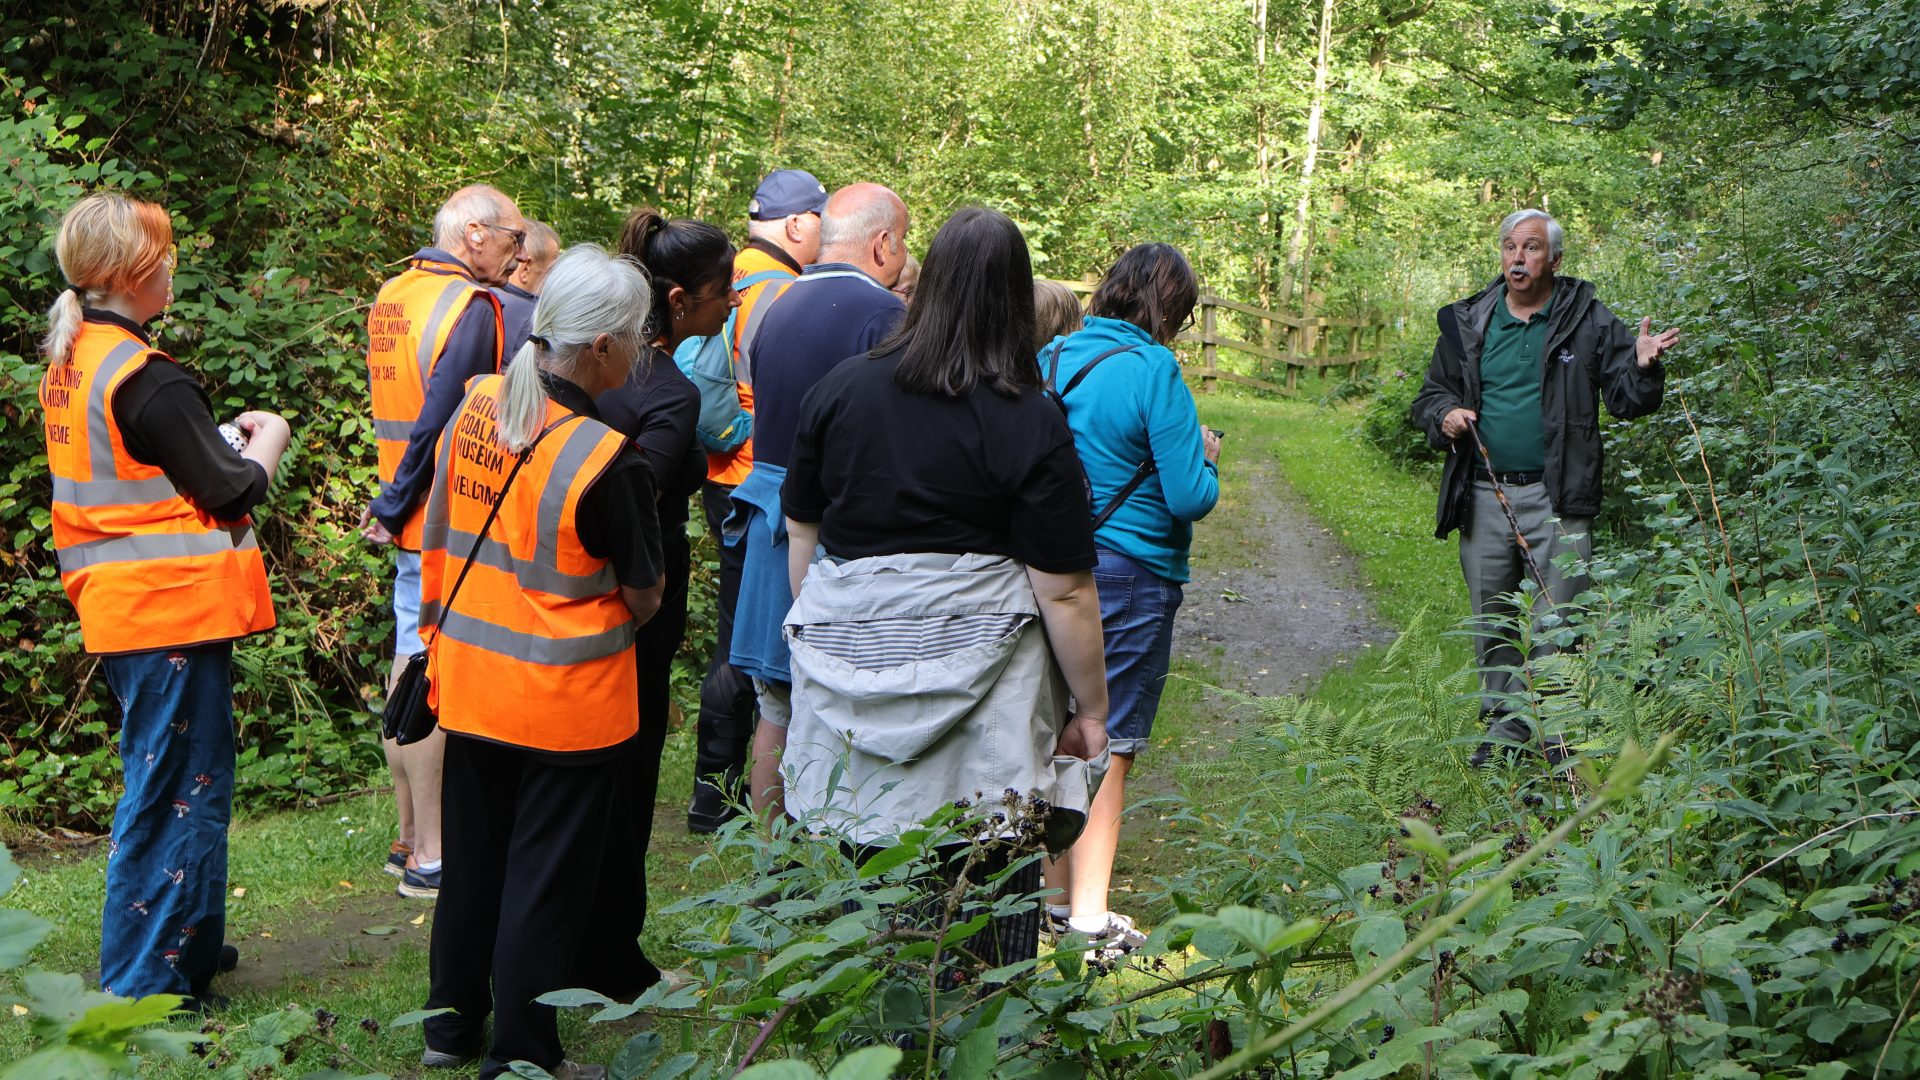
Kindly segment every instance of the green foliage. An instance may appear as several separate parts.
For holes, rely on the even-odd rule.
[[[204,1040],[200,1036],[154,1028],[177,1011],[182,999],[170,994],[150,995],[137,1000],[86,989],[79,976],[29,968],[20,975],[18,995],[0,998],[0,1005],[12,1005],[29,1018],[35,1047],[29,1054],[0,1068],[3,1080],[86,1080],[134,1075],[143,1055],[179,1057]],[[50,923],[14,908],[0,908],[0,972],[26,968],[33,950],[52,928]],[[8,849],[0,844],[0,898],[13,889],[22,874]]]

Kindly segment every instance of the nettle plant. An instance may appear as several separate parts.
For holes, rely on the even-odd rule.
[[[1013,795],[944,811],[885,847],[858,849],[815,835],[804,821],[766,833],[744,819],[722,833],[706,865],[723,884],[668,910],[711,914],[688,949],[695,957],[695,985],[654,988],[628,1004],[583,991],[563,991],[542,1000],[595,1009],[595,1022],[647,1015],[655,1024],[627,1048],[653,1068],[666,1030],[679,1032],[672,1076],[750,1075],[806,1076],[858,1048],[889,1047],[898,1052],[898,1074],[951,1077],[1230,1076],[1257,1067],[1308,1075],[1383,1076],[1420,1061],[1454,1065],[1500,1050],[1504,1016],[1526,1009],[1525,992],[1491,996],[1471,992],[1443,944],[1496,901],[1503,903],[1531,865],[1630,793],[1669,746],[1649,752],[1622,747],[1610,778],[1585,774],[1590,797],[1532,845],[1453,842],[1417,814],[1404,819],[1393,857],[1419,896],[1402,895],[1400,907],[1374,906],[1363,890],[1331,884],[1316,898],[1301,897],[1299,917],[1238,903],[1206,911],[1184,897],[1140,951],[1115,964],[1089,957],[1087,939],[1071,934],[1032,960],[994,966],[980,948],[992,919],[1034,910],[1041,895],[995,897],[1006,876],[1038,855],[1039,807]],[[1221,844],[1204,858],[1224,872],[1247,854]],[[974,880],[954,865],[1007,867]],[[654,1075],[616,1061],[615,1075]],[[983,838],[1011,830],[1015,840]],[[983,814],[1002,821],[983,830]]]

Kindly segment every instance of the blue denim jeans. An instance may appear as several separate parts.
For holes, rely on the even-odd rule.
[[[1111,753],[1136,755],[1147,746],[1169,668],[1175,614],[1183,598],[1183,586],[1158,576],[1128,556],[1099,547],[1094,577],[1100,600],[1110,709],[1108,723]]]
[[[228,829],[232,804],[235,748],[231,702],[231,642],[105,657],[102,666],[122,709],[121,753],[125,789],[116,809],[109,848],[100,956],[102,989],[132,998],[156,993],[195,994],[203,991],[216,973],[224,935]]]

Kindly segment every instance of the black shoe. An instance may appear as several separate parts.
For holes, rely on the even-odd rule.
[[[695,834],[712,834],[739,815],[738,809],[728,801],[724,792],[719,788],[703,780],[696,780],[688,814],[688,831]]]
[[[208,992],[204,990],[182,999],[179,1010],[207,1015],[215,1011],[223,1011],[231,1007],[233,1001],[227,996]]]
[[[229,944],[223,944],[221,948],[220,957],[217,967],[218,973],[227,973],[236,969],[239,961],[239,952],[236,946]]]
[[[1549,767],[1556,768],[1567,760],[1574,756],[1575,752],[1567,743],[1564,738],[1556,737],[1545,742],[1539,751]]]

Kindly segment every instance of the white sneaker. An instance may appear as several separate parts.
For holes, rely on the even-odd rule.
[[[1073,928],[1078,932],[1088,935],[1091,945],[1086,954],[1089,960],[1096,963],[1110,964],[1141,947],[1147,939],[1145,934],[1138,930],[1130,917],[1109,911],[1105,915],[1105,925],[1100,929],[1091,933]]]

